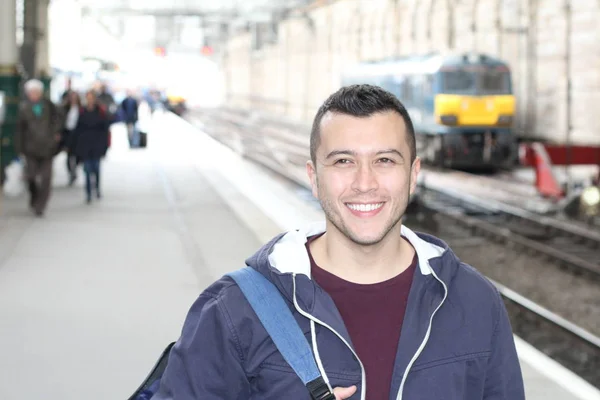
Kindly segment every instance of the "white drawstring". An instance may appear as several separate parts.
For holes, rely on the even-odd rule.
[[[330,391],[333,392],[333,390],[330,384],[329,380],[322,363],[319,353],[316,337],[315,323],[311,318],[310,323],[311,332],[312,346],[314,355],[317,365],[322,376]],[[294,272],[293,277],[293,298],[294,304],[297,309],[299,308],[296,297],[296,275]]]
[[[310,321],[311,329],[311,333],[313,349],[317,364],[322,376],[330,391],[333,392],[333,389],[330,384],[329,380],[327,376],[320,357],[317,343],[316,336],[315,324],[313,320]]]
[[[366,400],[366,376],[364,366],[357,353],[348,342],[345,338],[329,325],[308,313],[301,309],[297,303],[296,294],[295,274],[293,274],[293,283],[294,287],[293,292],[293,301],[297,312],[303,316],[316,323],[326,328],[336,335],[347,347],[352,353],[358,362],[360,366],[361,370],[361,400]],[[323,378],[327,383],[330,388],[327,376],[322,368],[321,364],[321,373]],[[317,358],[317,361],[320,362],[320,358]]]

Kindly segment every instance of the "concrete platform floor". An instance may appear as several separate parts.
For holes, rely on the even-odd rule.
[[[83,173],[74,187],[68,188],[63,155],[55,159],[54,190],[45,217],[37,218],[26,209],[27,198],[3,199],[0,223],[0,398],[8,400],[58,399],[127,399],[148,372],[165,346],[178,337],[185,315],[201,289],[229,270],[243,266],[244,259],[259,247],[259,239],[223,202],[202,171],[190,165],[189,159],[178,158],[166,143],[174,137],[166,133],[150,137],[150,147],[145,150],[128,150],[123,129],[115,129],[115,143],[102,166],[102,185],[104,198],[89,205],[84,203]],[[246,204],[247,213],[252,214],[252,204]],[[269,222],[261,215],[263,225],[269,228]]]

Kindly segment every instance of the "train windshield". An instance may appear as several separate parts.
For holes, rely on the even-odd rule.
[[[460,69],[443,72],[443,92],[450,94],[475,94],[477,85],[476,80],[476,74],[472,72]]]
[[[456,68],[458,69],[442,70],[443,93],[452,94],[481,95],[499,95],[511,93],[510,76],[509,71],[505,68]]]
[[[510,77],[509,72],[505,70],[491,69],[487,69],[480,74],[480,88],[481,94],[510,94],[511,90],[510,85]]]

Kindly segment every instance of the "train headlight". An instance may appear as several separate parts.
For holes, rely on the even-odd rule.
[[[499,115],[498,119],[497,121],[498,125],[509,125],[512,123],[513,119],[512,115]]]
[[[600,213],[600,188],[596,186],[591,186],[583,190],[580,200],[584,213],[588,215],[596,215]]]
[[[441,123],[445,125],[456,125],[457,123],[457,119],[456,115],[441,115],[440,118]]]

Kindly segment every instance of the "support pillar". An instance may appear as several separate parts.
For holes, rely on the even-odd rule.
[[[49,0],[37,0],[37,32],[35,44],[35,76],[43,82],[46,95],[50,94],[51,73],[49,59],[49,33],[48,12]]]
[[[10,161],[16,157],[16,153],[14,149],[14,135],[18,113],[19,99],[19,90],[20,78],[17,68],[19,54],[16,39],[16,0],[0,0],[0,91],[4,91],[6,98],[6,117],[4,123],[0,127],[0,182],[4,182],[4,168]]]
[[[24,79],[30,79],[35,77],[36,53],[36,48],[38,4],[38,0],[23,0],[23,42],[20,49],[20,61],[22,65],[24,73]]]

